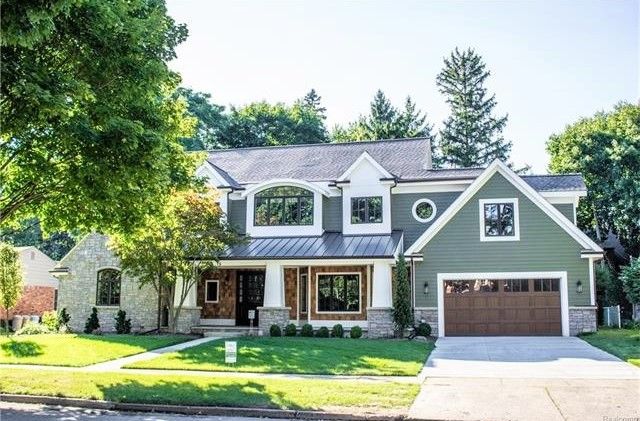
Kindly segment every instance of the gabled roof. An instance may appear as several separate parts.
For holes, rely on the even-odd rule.
[[[363,162],[367,162],[377,170],[382,178],[394,178],[394,176],[390,173],[381,165],[365,150],[352,164],[346,171],[337,178],[337,181],[348,181],[351,175]]]
[[[561,227],[585,249],[602,252],[602,249],[544,198],[527,182],[499,160],[495,160],[445,211],[405,252],[408,255],[419,253],[427,244],[464,206],[494,174],[499,173],[503,176]]]

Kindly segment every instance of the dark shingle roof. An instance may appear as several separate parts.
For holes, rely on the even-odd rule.
[[[277,237],[251,238],[248,243],[230,248],[220,259],[227,260],[262,259],[284,258],[289,259],[328,258],[392,258],[402,237],[402,231],[394,231],[389,235],[345,235],[334,232],[325,232],[322,236],[304,237]]]
[[[485,168],[439,169],[426,169],[425,165],[430,149],[429,140],[424,138],[358,142],[295,145],[218,150],[210,151],[207,160],[221,175],[231,187],[238,188],[245,184],[257,183],[280,178],[290,178],[311,181],[334,181],[341,175],[366,151],[399,181],[427,181],[461,179],[474,179],[483,172]],[[537,191],[586,190],[582,177],[576,173],[565,175],[526,175],[521,177]]]

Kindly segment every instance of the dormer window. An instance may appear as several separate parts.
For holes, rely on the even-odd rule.
[[[254,226],[313,225],[313,216],[314,196],[313,192],[299,187],[291,186],[280,186],[266,189],[255,194],[254,209]]]
[[[355,197],[351,199],[351,224],[376,223],[382,223],[383,220],[382,213],[383,215],[382,196],[373,196],[369,197]]]

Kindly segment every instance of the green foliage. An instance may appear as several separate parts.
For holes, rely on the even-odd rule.
[[[344,330],[342,325],[341,324],[337,324],[333,326],[331,330],[331,337],[340,338],[342,338],[344,335]]]
[[[370,106],[370,114],[366,116],[361,116],[357,121],[350,123],[345,127],[335,125],[331,137],[334,142],[346,142],[368,140],[392,139],[426,137],[433,141],[432,128],[426,121],[426,116],[421,111],[416,109],[416,105],[409,96],[405,99],[404,109],[399,109],[393,106],[382,91],[378,89]]]
[[[314,335],[313,329],[312,325],[311,325],[307,323],[302,326],[300,335],[303,337],[313,337]]]
[[[115,329],[118,334],[129,334],[131,331],[131,319],[126,319],[126,312],[122,310],[118,310],[118,312],[115,318],[116,323],[115,324]]]
[[[176,95],[182,97],[186,101],[187,105],[188,114],[197,119],[196,127],[192,136],[180,139],[186,150],[208,150],[222,147],[221,140],[222,133],[227,129],[228,123],[228,116],[224,113],[225,107],[220,105],[214,104],[211,100],[211,95],[207,93],[197,92],[187,88],[179,87],[176,92]]]
[[[68,326],[68,324],[71,318],[66,309],[67,308],[62,308],[58,315],[58,323],[59,327],[66,326]]]
[[[403,337],[404,330],[413,325],[413,318],[410,291],[410,285],[408,277],[408,270],[404,256],[401,252],[395,267],[395,288],[393,300],[393,319],[397,334]]]
[[[616,234],[629,255],[640,257],[640,106],[627,103],[620,103],[610,112],[600,112],[589,118],[584,118],[573,124],[566,127],[562,133],[551,136],[546,146],[551,158],[549,168],[552,173],[573,173],[578,172],[582,174],[589,192],[588,196],[582,199],[578,211],[578,226],[595,238],[604,239],[610,231]]]
[[[35,335],[53,333],[57,331],[50,329],[47,325],[43,324],[36,323],[28,321],[22,328],[15,332],[16,335]]]
[[[279,325],[275,324],[272,324],[270,327],[270,336],[273,337],[281,337],[282,335],[281,329]]]
[[[291,323],[287,325],[286,324],[284,331],[284,335],[290,337],[296,336],[297,330],[296,325],[292,323]]]
[[[42,314],[41,324],[45,326],[49,331],[56,332],[58,331],[60,325],[59,324],[58,314],[54,311],[47,311]]]
[[[0,241],[4,241],[18,247],[23,246],[34,246],[54,260],[59,260],[67,254],[75,244],[75,240],[71,234],[67,232],[55,232],[45,235],[42,231],[38,218],[29,218],[22,221],[14,227],[8,227],[0,230]]]
[[[316,337],[321,338],[328,338],[330,333],[328,328],[323,326],[318,329],[315,335]]]
[[[350,337],[353,339],[357,339],[362,337],[363,333],[362,328],[358,326],[355,326],[350,329]]]
[[[424,322],[420,322],[416,328],[416,333],[418,336],[429,337],[431,334],[432,330],[431,326],[428,323]]]
[[[70,229],[100,229],[104,231],[126,231],[140,224],[146,215],[156,213],[169,190],[190,184],[196,161],[185,153],[179,141],[193,129],[194,121],[185,115],[186,104],[172,96],[180,78],[168,68],[167,62],[175,57],[175,47],[187,37],[186,26],[176,24],[168,15],[163,1],[126,0],[60,0],[48,2],[3,1],[1,19],[2,31],[0,69],[2,75],[0,116],[2,131],[0,138],[0,224],[16,223],[30,216],[38,216],[46,231]]]
[[[100,328],[99,320],[98,317],[97,308],[93,306],[90,316],[89,316],[85,325],[84,332],[88,334],[92,334],[93,333]]]
[[[312,89],[302,98],[301,103],[302,105],[307,107],[315,112],[319,116],[324,120],[326,117],[326,108],[321,105],[321,96],[316,93],[315,89]]]
[[[123,271],[130,276],[135,278],[140,286],[151,285],[157,292],[162,288],[168,292],[169,297],[176,297],[169,300],[170,330],[175,333],[177,326],[177,320],[190,289],[198,282],[202,273],[216,267],[219,257],[227,246],[239,243],[241,239],[222,217],[223,213],[215,200],[215,192],[203,192],[189,191],[174,194],[167,199],[162,210],[151,217],[147,218],[143,227],[130,233],[113,235],[111,245],[120,259]],[[177,278],[181,278],[182,282],[178,283]],[[194,260],[193,256],[201,259]]]
[[[23,283],[23,273],[20,262],[18,253],[14,247],[5,243],[0,243],[0,307],[4,308],[6,313],[6,320],[9,320],[9,310],[16,305],[22,293]]]
[[[507,122],[507,116],[494,117],[494,109],[497,104],[494,94],[489,96],[484,85],[490,75],[481,56],[472,49],[461,51],[456,48],[444,62],[444,67],[437,77],[436,82],[440,92],[445,95],[447,103],[451,110],[451,114],[444,122],[444,126],[440,132],[440,140],[436,146],[436,153],[433,158],[435,166],[471,167],[486,166],[496,159],[508,160],[512,144],[503,138],[502,132]]]
[[[626,266],[622,268],[620,275],[624,291],[629,301],[634,304],[640,304],[640,258],[635,258]]]
[[[601,264],[595,266],[596,287],[598,303],[602,306],[613,306],[626,303],[626,299],[621,280],[613,273],[608,264]]]

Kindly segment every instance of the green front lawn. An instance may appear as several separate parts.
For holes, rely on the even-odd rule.
[[[67,366],[84,366],[144,352],[148,350],[164,347],[193,339],[193,337],[176,335],[146,335],[142,336],[126,335],[90,335],[68,334],[44,334],[40,335],[0,336],[0,364],[29,364]]]
[[[46,371],[36,372],[24,369],[13,369],[0,372],[0,393],[55,396],[105,400],[121,402],[157,404],[234,406],[315,410],[321,409],[336,410],[347,407],[363,408],[376,411],[394,409],[406,409],[418,393],[419,385],[389,382],[347,381],[306,379],[302,380],[255,378],[222,378],[195,376],[162,375],[148,375]]]
[[[583,335],[580,337],[592,345],[612,354],[630,363],[640,367],[640,329],[622,329],[600,328],[596,333]]]
[[[232,371],[266,373],[367,375],[416,375],[421,369],[428,355],[434,347],[433,342],[425,342],[402,340],[391,340],[296,338],[279,338],[247,337],[238,339],[238,356],[236,365],[227,365],[224,361],[224,340],[217,340],[178,352],[166,354],[151,360],[137,362],[126,367],[133,368],[214,371]]]

